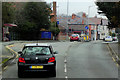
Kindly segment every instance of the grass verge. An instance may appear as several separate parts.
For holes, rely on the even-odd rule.
[[[7,58],[3,60],[2,63],[3,64],[9,60],[9,58]],[[0,62],[0,64],[1,64],[1,63]]]

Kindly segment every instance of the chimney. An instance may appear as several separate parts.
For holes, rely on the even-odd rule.
[[[56,2],[54,0],[53,4],[53,8],[54,18],[55,23],[56,21]]]
[[[86,16],[86,14],[84,12],[82,16],[84,19]]]
[[[76,17],[76,15],[74,14],[72,14],[72,19],[75,19]]]
[[[97,18],[97,15],[95,15],[94,18]]]

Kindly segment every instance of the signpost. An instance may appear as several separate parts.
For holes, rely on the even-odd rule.
[[[86,36],[87,42],[89,39],[89,27],[87,26],[85,26],[85,29],[88,30],[88,36]]]
[[[88,26],[85,26],[86,31],[88,28]]]

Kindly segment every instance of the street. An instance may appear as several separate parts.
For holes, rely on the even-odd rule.
[[[58,51],[59,54],[56,54],[57,66],[57,74],[56,78],[118,78],[118,68],[112,59],[110,55],[110,53],[107,47],[107,45],[102,43],[102,41],[98,41],[94,42],[95,41],[87,42],[72,42],[66,41],[68,42],[53,42],[49,43],[53,46],[54,51]],[[12,64],[8,65],[7,69],[3,72],[2,77],[3,78],[18,78],[17,73],[17,60],[14,60],[14,62]],[[25,43],[17,43],[16,45],[15,43],[13,47],[10,48],[17,52],[22,49],[22,48]],[[49,79],[48,78],[52,79],[52,77],[49,77],[45,79]],[[41,77],[40,74],[39,77]]]

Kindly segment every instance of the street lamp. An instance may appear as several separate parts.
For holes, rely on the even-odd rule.
[[[87,23],[88,21],[87,25],[88,23],[88,41],[89,39],[89,20],[90,8],[95,6],[93,5],[94,6],[89,6],[88,9],[88,18]],[[95,34],[95,39],[93,40],[96,40],[96,30],[94,34]],[[96,26],[95,27],[96,29]]]
[[[69,30],[68,26],[69,28],[68,23],[68,17],[69,5],[69,0],[67,0],[67,33],[66,40],[68,40],[68,28]]]
[[[91,7],[93,6],[88,6],[88,16],[87,20],[88,30],[88,41],[89,39],[89,17],[90,11],[90,7]]]

